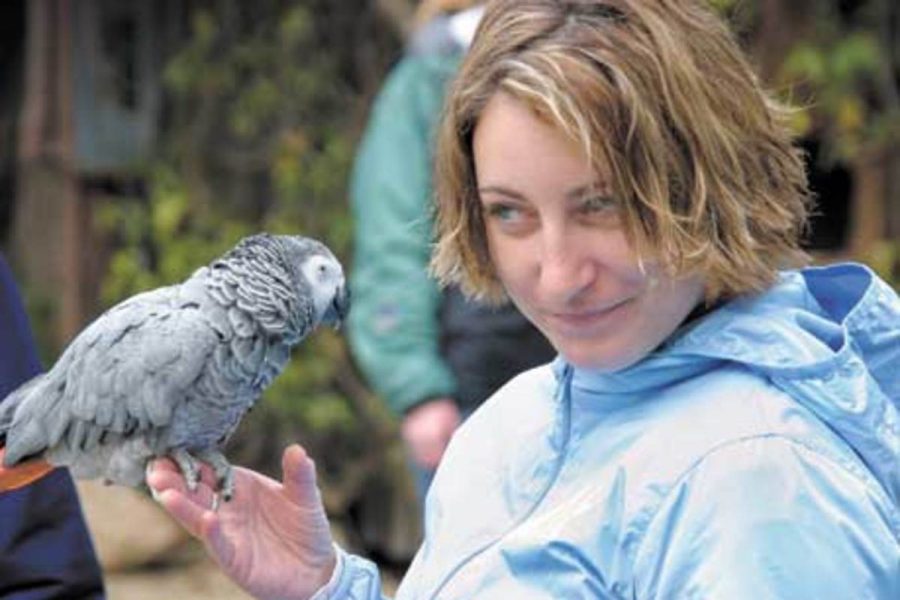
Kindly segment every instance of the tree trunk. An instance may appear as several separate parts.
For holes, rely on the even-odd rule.
[[[71,0],[31,0],[27,5],[27,29],[25,47],[25,85],[19,132],[17,196],[11,239],[11,254],[29,298],[46,307],[50,318],[44,340],[57,346],[69,338],[80,328],[85,311],[82,295],[82,240],[90,218],[81,200],[73,160],[74,139],[72,101]]]
[[[864,152],[856,159],[853,169],[855,184],[851,212],[847,247],[853,257],[865,257],[871,252],[875,244],[884,239],[887,229],[887,216],[885,212],[888,202],[886,195],[887,176],[886,167],[889,160],[880,152]]]

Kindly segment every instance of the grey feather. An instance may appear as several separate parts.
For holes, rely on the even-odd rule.
[[[0,406],[0,441],[6,441],[5,467],[39,455],[55,465],[68,466],[76,477],[97,478],[133,486],[142,483],[147,462],[155,457],[171,455],[189,476],[196,471],[192,456],[208,460],[215,469],[226,498],[232,493],[231,471],[220,448],[268,384],[282,371],[289,359],[290,350],[321,323],[340,323],[350,306],[342,268],[329,249],[319,242],[305,237],[261,234],[245,239],[218,260],[198,269],[183,283],[141,293],[114,306],[87,327],[70,344],[53,367],[13,392]],[[195,475],[188,478],[189,487],[196,485]]]

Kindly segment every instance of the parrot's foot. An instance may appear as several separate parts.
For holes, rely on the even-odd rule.
[[[209,449],[199,452],[197,457],[211,466],[216,476],[216,489],[220,493],[224,501],[230,501],[234,495],[235,488],[233,468],[222,453],[216,450]]]
[[[148,484],[145,486],[148,488],[152,498],[155,502],[161,503],[161,498],[159,492],[154,488]],[[145,484],[149,479],[150,475],[152,471],[152,461],[148,461],[145,466]],[[108,485],[112,483],[108,478],[103,480],[104,485]]]
[[[200,470],[196,459],[186,450],[182,448],[177,448],[172,450],[169,456],[178,466],[185,480],[186,486],[190,492],[196,491],[200,477]]]
[[[234,495],[234,476],[232,467],[222,453],[216,450],[201,450],[196,452],[196,457],[183,448],[173,449],[169,455],[176,463],[181,471],[187,487],[190,492],[196,491],[200,478],[200,468],[198,459],[206,463],[212,468],[216,478],[216,484],[215,488],[217,496],[214,504],[218,505],[218,495],[221,494],[223,501],[230,501]]]

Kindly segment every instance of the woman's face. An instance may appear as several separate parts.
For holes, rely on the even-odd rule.
[[[698,276],[672,280],[654,263],[645,261],[642,269],[626,238],[621,223],[620,208],[605,174],[593,171],[579,146],[559,130],[539,119],[524,103],[500,91],[487,104],[476,127],[473,140],[476,175],[491,258],[499,278],[513,302],[569,362],[582,367],[612,371],[622,369],[642,359],[672,333],[703,297],[703,282]]]

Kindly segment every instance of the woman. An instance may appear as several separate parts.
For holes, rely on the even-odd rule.
[[[760,88],[724,25],[700,2],[681,0],[501,0],[490,3],[448,101],[437,154],[438,238],[432,269],[444,283],[457,283],[472,296],[498,300],[507,297],[543,332],[560,354],[553,364],[519,375],[484,404],[453,437],[426,501],[426,538],[398,591],[398,598],[900,598],[900,434],[898,430],[900,307],[896,294],[864,267],[853,265],[785,272],[804,260],[797,243],[806,218],[807,194],[802,161],[788,139],[780,109]],[[148,478],[167,510],[199,538],[232,578],[259,598],[375,598],[381,595],[375,566],[332,545],[310,458],[296,445],[285,452],[283,484],[240,470],[236,498],[213,512],[211,484],[189,495],[171,463],[159,462]]]

